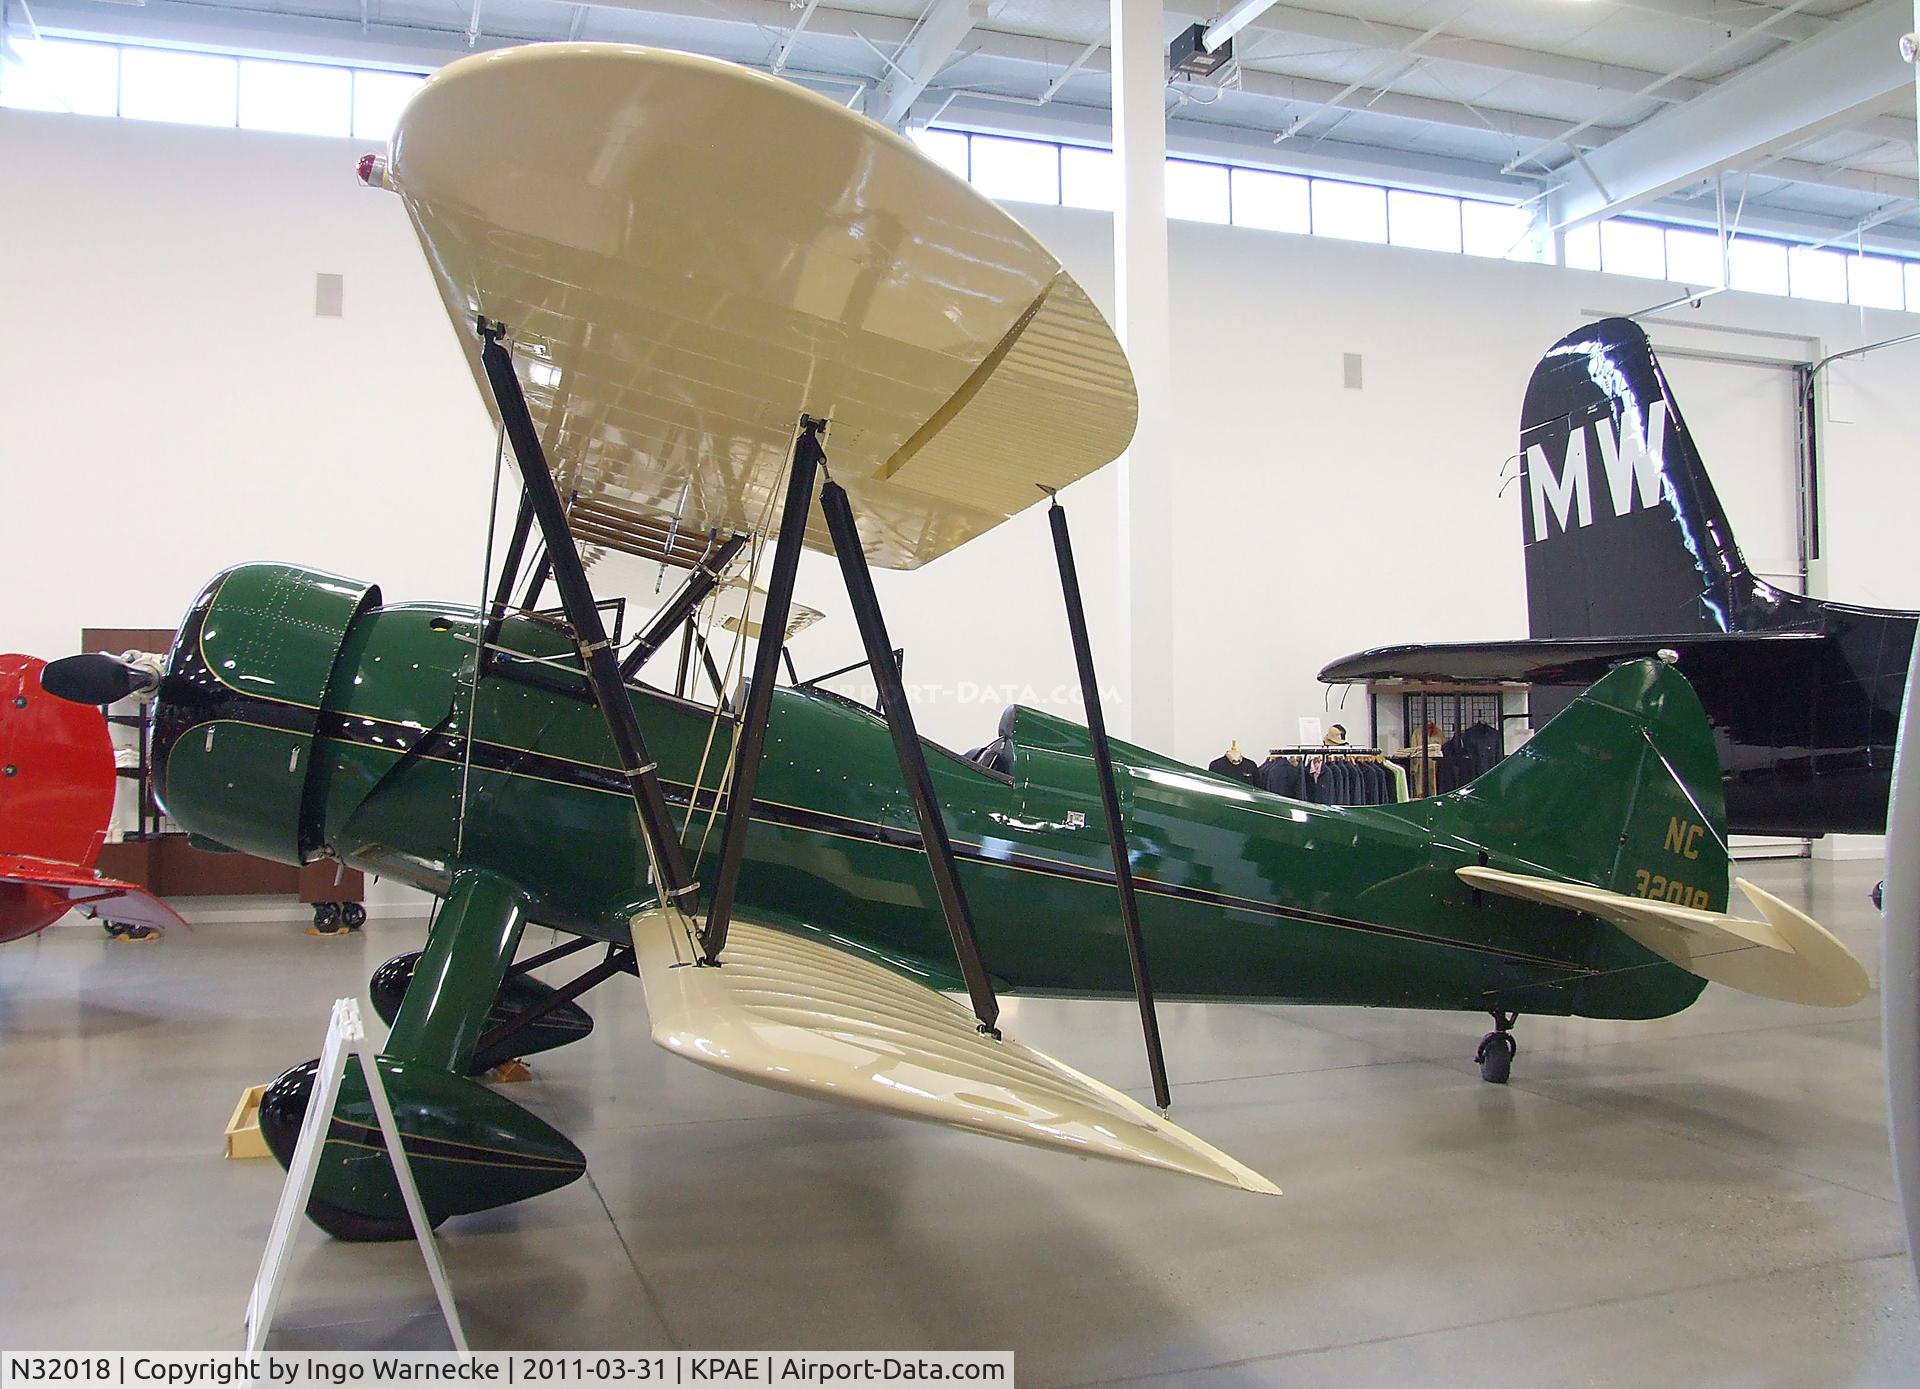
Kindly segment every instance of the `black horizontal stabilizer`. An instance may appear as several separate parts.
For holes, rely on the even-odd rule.
[[[1682,667],[1732,667],[1750,659],[1756,679],[1782,656],[1809,653],[1825,636],[1820,630],[1804,628],[1756,633],[1661,635],[1628,638],[1532,639],[1470,643],[1398,645],[1374,648],[1337,659],[1319,670],[1318,680],[1331,684],[1387,680],[1521,683],[1526,685],[1587,686],[1623,662],[1673,651]]]

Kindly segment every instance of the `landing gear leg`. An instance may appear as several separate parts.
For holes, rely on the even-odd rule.
[[[577,1149],[530,1112],[497,1097],[465,1076],[514,955],[524,923],[525,898],[511,883],[480,870],[460,869],[418,960],[377,1063],[407,1130],[409,1151],[429,1215],[436,1222],[450,1214],[489,1208],[560,1186],[585,1170]],[[405,1238],[411,1230],[358,1067],[350,1066],[320,1163],[308,1214],[329,1233],[349,1241]],[[311,1098],[316,1062],[289,1070],[269,1086],[261,1105],[261,1131],[275,1157],[288,1166]]]
[[[1517,1051],[1517,1045],[1511,1030],[1517,1019],[1517,1012],[1492,1011],[1495,1030],[1484,1035],[1479,1044],[1474,1059],[1479,1064],[1483,1081],[1495,1084],[1506,1084],[1509,1079],[1512,1063]]]

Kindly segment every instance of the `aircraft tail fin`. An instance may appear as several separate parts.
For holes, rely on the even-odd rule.
[[[1613,318],[1592,323],[1561,339],[1539,361],[1528,384],[1522,411],[1520,441],[1523,540],[1531,636],[1563,638],[1738,631],[1747,625],[1754,584],[1670,385],[1644,332],[1629,319]]]
[[[1439,799],[1464,821],[1457,828],[1507,861],[1505,867],[1532,869],[1614,892],[1707,911],[1725,911],[1729,890],[1726,814],[1717,750],[1699,699],[1683,676],[1660,661],[1643,659],[1622,664],[1583,693],[1521,748],[1463,789]]]

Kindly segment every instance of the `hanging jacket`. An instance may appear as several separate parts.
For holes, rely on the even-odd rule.
[[[1489,770],[1504,757],[1503,741],[1500,732],[1485,721],[1480,719],[1458,736],[1461,742],[1467,771],[1463,773],[1464,779],[1472,779]]]
[[[1431,739],[1421,745],[1412,746],[1395,754],[1396,760],[1404,760],[1410,784],[1410,794],[1414,799],[1440,793],[1442,771],[1445,766],[1444,747],[1439,739]]]
[[[1299,800],[1308,799],[1306,778],[1302,767],[1292,759],[1283,757],[1271,758],[1258,769],[1256,784],[1271,793]]]

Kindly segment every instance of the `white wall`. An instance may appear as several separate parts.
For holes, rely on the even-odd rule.
[[[0,650],[69,651],[82,625],[172,625],[211,572],[247,558],[292,559],[379,581],[390,598],[476,595],[493,437],[397,200],[354,183],[355,143],[0,111],[0,511],[11,523],[0,551]],[[1593,311],[1631,311],[1672,297],[1672,286],[1546,267],[1181,223],[1172,232],[1176,383],[1186,424],[1176,536],[1176,755],[1204,763],[1236,736],[1245,748],[1292,741],[1298,715],[1324,713],[1329,693],[1312,678],[1324,661],[1371,644],[1525,634],[1516,488],[1497,496],[1527,377],[1541,350]],[[1041,507],[918,573],[880,576],[927,734],[962,748],[986,741],[1008,696],[1073,712],[1072,672]],[[1899,348],[1840,368],[1825,460],[1829,592],[1841,599],[1920,608],[1920,568],[1909,561],[1902,519],[1920,510],[1902,417],[1916,358]],[[1779,353],[1837,349],[1913,329],[1912,316],[1725,293],[1678,317],[1710,326],[1691,339]],[[1112,586],[1117,562],[1113,482],[1101,473],[1067,493],[1108,699],[1126,697]],[[1110,306],[1112,230],[1105,214],[1024,205],[1014,208]],[[855,658],[859,644],[829,561],[809,555],[799,596],[830,615],[795,643],[803,675]],[[1743,449],[1714,450],[1715,424],[1688,411],[1739,528]],[[313,316],[314,273],[345,275],[345,318]],[[1364,389],[1342,389],[1342,354],[1362,354]],[[1358,734],[1366,719],[1357,694],[1343,718]],[[653,578],[627,570],[644,598]]]

